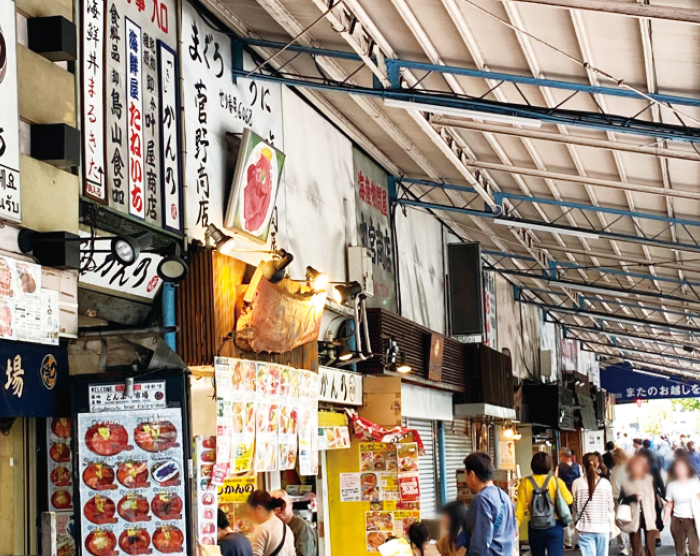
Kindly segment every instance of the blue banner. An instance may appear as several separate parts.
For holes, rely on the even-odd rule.
[[[0,340],[0,417],[48,417],[57,416],[61,417],[70,415],[70,395],[67,348],[65,343],[56,346],[14,341]]]
[[[634,402],[638,400],[685,398],[700,397],[700,382],[693,381],[685,378],[666,378],[661,374],[652,370],[634,369],[630,363],[621,363],[601,369],[601,387],[614,395],[617,403]]]

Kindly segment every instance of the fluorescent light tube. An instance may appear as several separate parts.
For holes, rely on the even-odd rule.
[[[554,280],[549,280],[550,284],[564,288],[575,289],[573,290],[595,294],[608,295],[616,297],[622,297],[626,298],[631,296],[630,292],[609,289],[583,284],[565,282]]]
[[[638,369],[633,367],[633,372],[659,378],[670,380],[669,376],[658,373],[655,373]]]
[[[569,235],[582,238],[591,239],[600,239],[600,235],[594,232],[589,232],[576,229],[561,228],[547,225],[508,219],[497,218],[493,219],[493,223],[507,226],[525,228],[533,230],[542,231],[564,235]]]
[[[417,110],[431,113],[458,117],[462,117],[489,122],[502,123],[526,127],[540,128],[543,121],[532,118],[528,118],[495,114],[471,110],[407,101],[397,99],[387,98],[384,101],[384,106],[392,108],[400,108],[408,110]]]

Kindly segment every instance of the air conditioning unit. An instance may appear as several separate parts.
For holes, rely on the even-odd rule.
[[[372,256],[369,249],[361,246],[352,246],[348,248],[348,274],[350,282],[357,281],[362,287],[363,293],[368,296],[373,296],[374,291],[373,276],[373,269]]]
[[[539,362],[540,376],[544,378],[550,378],[553,373],[553,359],[554,355],[552,350],[542,350],[541,348]]]

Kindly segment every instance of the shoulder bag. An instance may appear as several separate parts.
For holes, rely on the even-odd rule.
[[[573,518],[568,503],[567,505],[560,490],[558,477],[555,477],[556,484],[555,507],[556,512],[563,524],[567,526],[573,522]]]
[[[280,521],[283,527],[283,535],[282,540],[279,545],[269,556],[278,556],[282,550],[284,546],[286,541],[286,536],[287,526],[284,522]]]

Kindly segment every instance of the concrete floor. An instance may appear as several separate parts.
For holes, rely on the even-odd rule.
[[[657,549],[657,556],[675,556],[675,550],[672,537],[670,531],[670,525],[662,531],[661,536],[662,546]],[[610,546],[609,556],[619,556],[619,546],[615,540]],[[580,550],[574,550],[572,551],[564,552],[564,556],[580,556]]]

